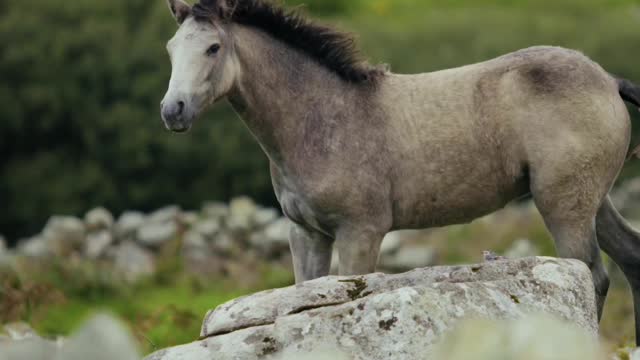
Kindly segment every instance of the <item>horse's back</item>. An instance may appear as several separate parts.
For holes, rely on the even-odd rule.
[[[553,47],[536,47],[522,50],[488,61],[455,69],[416,75],[392,76],[389,106],[393,117],[388,119],[390,148],[396,153],[394,168],[397,202],[396,219],[404,218],[402,226],[418,227],[463,222],[496,210],[515,198],[529,191],[529,172],[539,170],[560,154],[568,154],[551,165],[572,167],[578,155],[604,158],[597,151],[606,154],[610,163],[617,164],[628,133],[628,114],[617,93],[615,82],[599,65],[577,51]],[[429,214],[439,213],[440,219],[429,219]],[[613,177],[603,173],[592,176]],[[420,225],[421,216],[426,223]]]

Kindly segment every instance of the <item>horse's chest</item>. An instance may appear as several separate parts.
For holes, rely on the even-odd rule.
[[[304,183],[300,183],[305,179],[298,178],[295,180],[287,178],[280,173],[272,169],[273,182],[275,191],[283,212],[289,219],[298,224],[328,234],[333,232],[336,213],[329,210],[332,206],[327,205],[333,197],[331,189],[319,190],[319,187],[312,184]]]

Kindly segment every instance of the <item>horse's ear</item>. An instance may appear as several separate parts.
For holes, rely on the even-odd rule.
[[[233,16],[234,11],[235,11],[238,4],[238,0],[219,0],[217,6],[218,4],[218,16],[224,20],[228,20],[232,18]]]
[[[191,13],[191,9],[190,5],[186,3],[182,0],[166,0],[173,17],[174,17],[180,26]]]

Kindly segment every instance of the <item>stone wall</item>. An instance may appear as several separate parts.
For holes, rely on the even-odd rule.
[[[52,216],[40,233],[30,238],[20,240],[14,249],[7,249],[0,236],[0,264],[6,264],[19,257],[24,257],[41,260],[70,259],[81,259],[106,264],[131,282],[155,273],[159,257],[169,249],[173,255],[175,249],[183,257],[186,269],[195,274],[206,276],[225,275],[246,269],[248,265],[265,262],[276,262],[287,266],[291,264],[288,237],[291,223],[276,210],[259,206],[248,197],[239,197],[228,203],[205,203],[199,211],[186,211],[177,206],[168,206],[148,214],[136,211],[128,211],[116,217],[109,210],[99,207],[90,211],[82,218],[67,216]],[[400,272],[433,264],[436,257],[432,246],[424,241],[424,232],[406,231],[390,234],[384,241],[380,262],[380,270],[388,272]],[[336,263],[333,272],[337,272]]]
[[[168,246],[171,253],[179,253],[188,271],[205,276],[234,274],[249,266],[265,262],[276,262],[287,266],[291,263],[288,242],[290,224],[277,209],[264,208],[245,196],[233,200],[228,204],[215,202],[205,203],[199,211],[187,211],[175,206],[168,206],[148,214],[137,211],[128,211],[116,217],[104,208],[92,209],[82,218],[67,216],[52,216],[40,233],[30,238],[20,240],[15,249],[7,249],[5,240],[0,234],[0,265],[9,263],[18,256],[38,259],[77,258],[103,263],[112,267],[130,281],[153,274],[156,270],[159,257]],[[434,237],[443,236],[438,230],[402,231],[389,234],[383,241],[378,269],[383,272],[396,273],[447,262],[442,259]],[[512,207],[483,219],[495,234],[512,232],[518,224],[531,223],[531,219],[539,216],[532,203]],[[632,221],[640,219],[640,179],[623,183],[612,196],[621,213]],[[508,258],[518,258],[539,255],[541,250],[528,238],[520,238],[502,250]],[[334,256],[333,273],[337,273],[337,256]],[[468,239],[470,244],[479,242],[474,239]]]

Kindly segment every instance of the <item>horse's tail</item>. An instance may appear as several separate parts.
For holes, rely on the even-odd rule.
[[[640,108],[640,86],[635,84],[628,80],[618,78],[617,81],[620,95],[624,101],[628,102]]]

